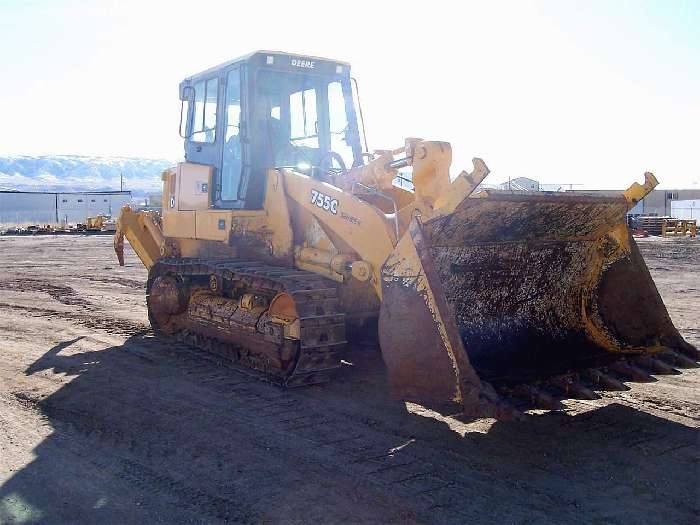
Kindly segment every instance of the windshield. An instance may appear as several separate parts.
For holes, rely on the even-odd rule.
[[[338,168],[338,155],[348,169],[361,163],[361,151],[349,80],[324,76],[262,70],[258,72],[254,100],[254,119],[264,138],[264,144],[259,145],[267,167],[305,167],[321,165]],[[338,154],[331,158],[330,151]]]

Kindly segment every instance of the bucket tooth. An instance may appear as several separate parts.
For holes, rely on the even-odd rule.
[[[538,408],[549,410],[562,410],[563,406],[561,402],[551,395],[541,389],[531,385],[520,385],[513,390],[514,395],[528,399],[530,403]]]
[[[606,367],[609,369],[636,382],[653,382],[657,380],[652,376],[640,368],[631,364],[625,360],[621,359],[610,364]]]
[[[663,358],[671,362],[677,366],[684,368],[696,368],[699,366],[696,360],[692,359],[681,353],[669,350],[659,355]]]
[[[607,390],[616,391],[625,391],[630,388],[620,381],[608,375],[597,369],[588,369],[584,373],[591,382],[602,387]]]
[[[656,374],[672,375],[681,373],[678,370],[660,360],[650,356],[642,355],[634,358],[634,363]]]
[[[577,399],[583,399],[590,400],[599,399],[599,396],[579,382],[577,376],[567,375],[550,378],[549,383],[555,387],[563,391],[568,396]]]

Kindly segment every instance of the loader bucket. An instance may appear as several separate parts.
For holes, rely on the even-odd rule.
[[[497,194],[464,199],[451,214],[420,222],[416,217],[382,268],[382,302],[379,321],[380,341],[392,388],[401,398],[434,407],[449,401],[460,403],[464,412],[480,417],[504,412],[496,393],[612,362],[624,355],[652,354],[672,349],[697,357],[695,348],[685,342],[673,325],[635,243],[625,224],[626,199],[582,196]]]

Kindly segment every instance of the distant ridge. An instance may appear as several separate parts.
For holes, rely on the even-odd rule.
[[[37,191],[107,191],[120,189],[120,174],[123,174],[124,189],[132,191],[134,198],[161,191],[161,174],[164,169],[175,165],[176,161],[161,159],[151,159],[135,157],[113,157],[70,155],[44,155],[40,156],[0,156],[0,190]]]

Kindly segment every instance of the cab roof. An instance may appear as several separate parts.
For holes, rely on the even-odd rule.
[[[258,62],[262,56],[266,61],[268,56],[276,57],[283,57],[290,61],[294,59],[304,61],[320,62],[329,65],[334,64],[344,66],[344,70],[349,72],[350,66],[348,62],[314,56],[297,54],[279,51],[265,50],[258,50],[253,52],[209,68],[186,78],[182,82],[189,83],[198,80],[201,78],[211,76],[211,74],[222,70],[240,63],[249,62]]]

